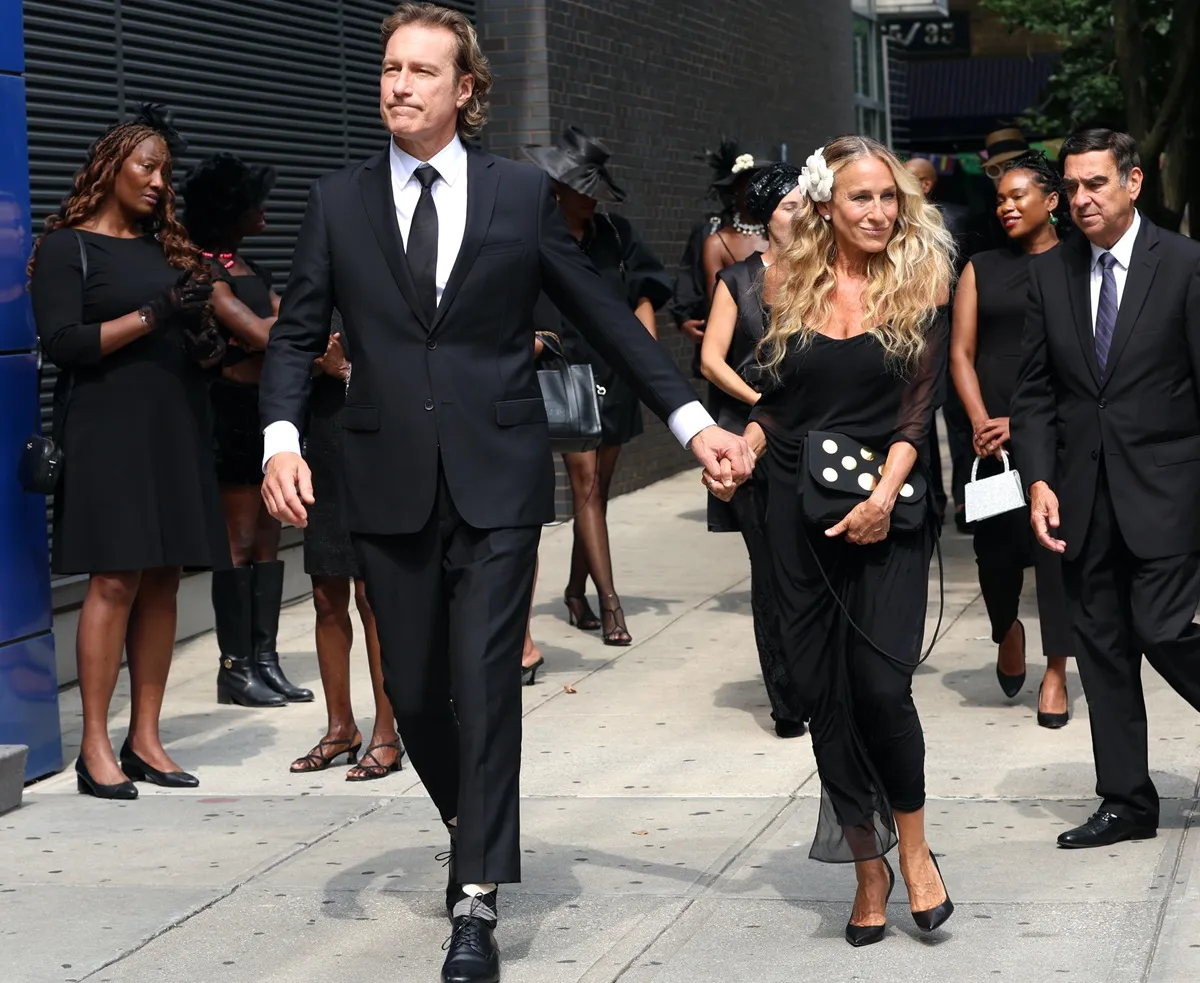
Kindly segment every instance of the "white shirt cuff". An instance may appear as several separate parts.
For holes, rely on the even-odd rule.
[[[264,431],[264,446],[263,469],[264,473],[270,459],[278,453],[287,452],[300,454],[301,450],[298,429],[289,421],[277,421],[267,426]]]
[[[702,430],[717,425],[700,401],[696,400],[682,406],[671,413],[667,421],[669,429],[683,447],[687,448],[692,439]]]

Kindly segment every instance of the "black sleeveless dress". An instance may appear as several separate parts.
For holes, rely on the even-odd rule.
[[[772,718],[779,724],[799,724],[808,717],[801,694],[794,685],[785,660],[779,628],[779,599],[775,589],[770,548],[766,537],[767,481],[761,468],[738,490],[728,504],[708,494],[709,531],[739,531],[745,543],[751,567],[751,605],[756,645],[765,686],[772,708]],[[759,252],[721,271],[718,275],[736,301],[738,314],[727,360],[744,378],[759,376],[755,350],[769,320],[769,312],[762,302],[762,280],[765,267]],[[740,435],[748,422],[751,407],[714,386],[714,394],[710,402],[719,425]]]
[[[1063,580],[1061,556],[1040,547],[1031,531],[1028,507],[975,523],[973,534],[980,586],[991,625],[993,642],[1000,643],[1018,616],[1025,568],[1035,566],[1040,635],[1044,655],[1071,657],[1075,651]],[[990,418],[1009,416],[1021,361],[1021,345],[1032,256],[1023,250],[1008,247],[978,253],[971,258],[977,289],[977,340],[975,367],[984,403]],[[986,477],[1002,471],[1002,464],[991,457],[980,461],[978,476]]]

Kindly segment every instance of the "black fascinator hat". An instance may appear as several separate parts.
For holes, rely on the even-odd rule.
[[[166,105],[159,103],[143,103],[130,119],[110,125],[102,136],[93,142],[89,150],[90,158],[102,140],[123,127],[145,126],[155,131],[164,141],[172,158],[178,158],[188,150],[188,142],[174,126],[173,115]]]
[[[617,203],[624,201],[626,194],[613,181],[604,165],[610,157],[609,149],[600,141],[590,136],[577,126],[567,126],[557,143],[551,147],[529,146],[522,149],[526,157],[555,180],[581,194],[596,200]]]
[[[768,224],[779,203],[799,185],[801,170],[790,163],[780,162],[769,165],[755,176],[747,189],[745,200],[747,210],[754,221],[764,225]]]
[[[185,204],[184,222],[193,240],[202,247],[209,245],[226,233],[248,212],[262,205],[274,187],[277,172],[271,166],[248,164],[233,154],[219,153],[205,158],[189,171],[183,183],[182,192]]]
[[[750,153],[744,153],[736,141],[723,138],[718,150],[707,154],[707,159],[716,176],[710,187],[718,191],[727,191],[742,178],[750,178],[770,164],[769,160],[761,159]]]

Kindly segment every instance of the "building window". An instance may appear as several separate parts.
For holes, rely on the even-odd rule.
[[[859,134],[871,137],[890,146],[889,126],[884,78],[885,62],[882,36],[875,18],[874,4],[856,0],[853,4],[853,60],[855,115],[856,129]]]

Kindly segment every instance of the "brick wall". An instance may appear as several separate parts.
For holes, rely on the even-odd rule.
[[[724,0],[483,0],[480,22],[482,39],[496,74],[492,119],[483,138],[491,151],[516,158],[523,144],[553,142],[566,124],[576,124],[605,141],[613,153],[610,171],[629,195],[621,209],[670,269],[675,267],[692,224],[703,215],[709,171],[695,157],[725,134],[737,137],[750,151],[776,158],[785,143],[791,160],[800,161],[817,146],[853,127],[851,14],[849,0],[744,0],[732,5]],[[691,460],[657,419],[646,411],[646,433],[624,450],[613,492],[633,490],[688,467]],[[660,321],[661,341],[685,372],[690,364],[691,348],[664,316]]]

